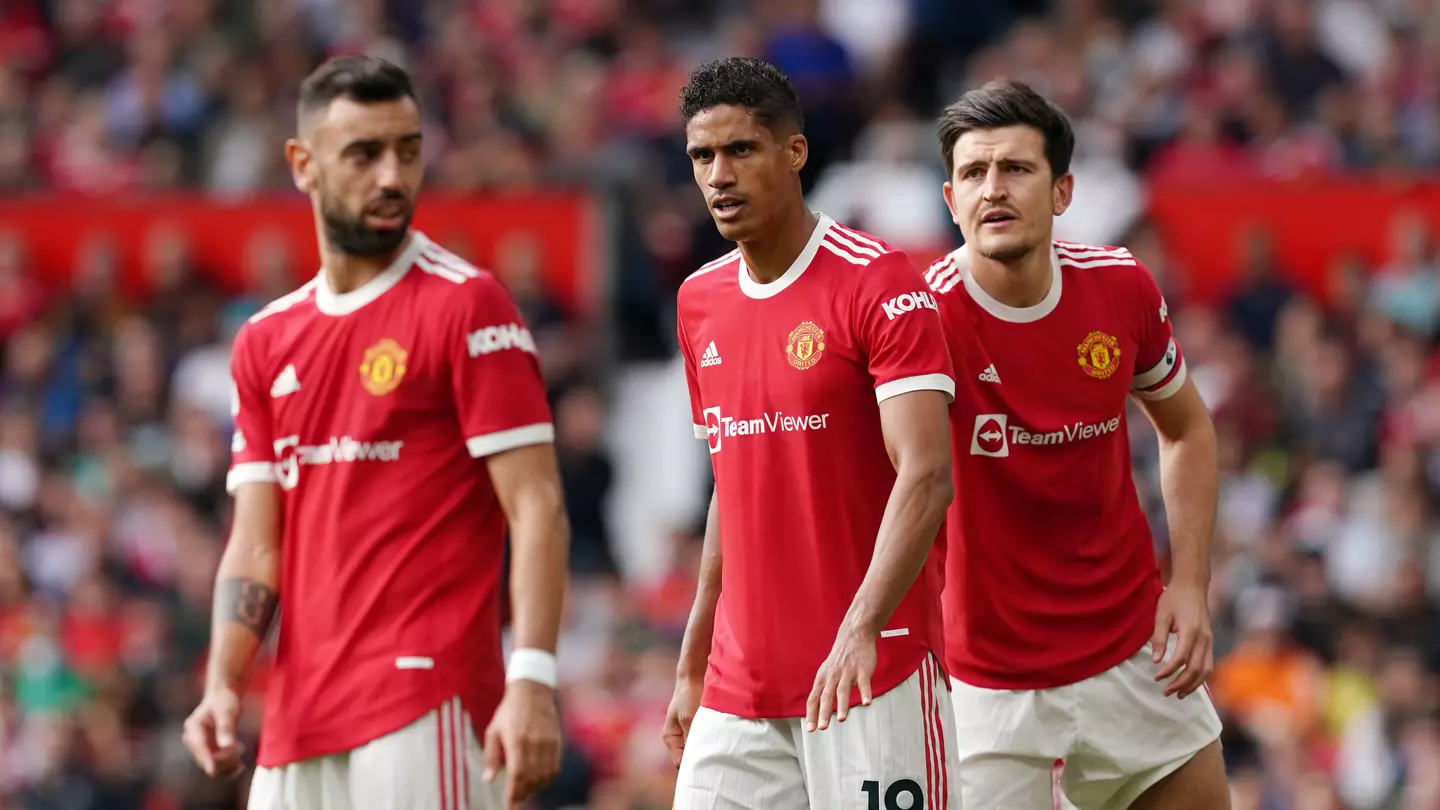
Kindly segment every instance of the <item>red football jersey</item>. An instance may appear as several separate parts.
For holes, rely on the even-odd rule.
[[[237,334],[232,361],[236,417],[229,491],[249,482],[276,482],[283,492],[280,622],[275,672],[267,690],[259,765],[273,766],[356,747],[407,725],[458,693],[477,728],[485,728],[505,689],[498,594],[507,526],[482,457],[554,438],[533,340],[501,283],[416,232],[394,264],[362,288],[336,295],[322,275],[257,313]]]
[[[938,299],[951,350],[970,371],[959,383],[951,411],[957,496],[947,516],[945,616],[950,673],[968,684],[991,689],[1043,689],[1073,683],[1103,672],[1136,652],[1151,635],[1161,584],[1150,531],[1133,483],[1126,417],[1128,397],[1164,399],[1178,390],[1187,375],[1163,299],[1148,271],[1126,250],[1056,242],[1052,249],[1053,283],[1044,301],[1030,308],[1011,308],[988,295],[968,273],[965,247],[932,264],[926,276]]]
[[[684,282],[678,294],[678,334],[689,386],[696,437],[708,441],[717,486],[722,557],[722,586],[702,704],[723,713],[754,718],[802,717],[814,677],[871,562],[882,516],[896,478],[882,435],[878,402],[910,391],[937,390],[953,396],[954,382],[939,315],[923,278],[905,254],[871,236],[847,229],[822,216],[804,251],[778,281],[761,285],[752,279],[738,250],[706,265]],[[877,641],[878,666],[871,686],[877,695],[899,684],[917,669],[927,652],[942,653],[939,595],[944,571],[933,557]]]

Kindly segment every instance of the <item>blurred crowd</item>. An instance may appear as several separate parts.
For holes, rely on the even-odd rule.
[[[958,242],[941,200],[931,116],[959,92],[1002,73],[1022,77],[1062,104],[1078,122],[1077,203],[1058,223],[1063,238],[1131,246],[1159,277],[1195,378],[1220,427],[1224,476],[1212,591],[1219,664],[1211,689],[1223,710],[1236,810],[1429,810],[1440,806],[1440,357],[1440,261],[1435,222],[1418,215],[1396,219],[1384,263],[1337,255],[1323,295],[1305,294],[1260,228],[1239,242],[1241,279],[1218,305],[1186,300],[1185,272],[1204,272],[1198,256],[1172,255],[1144,212],[1151,184],[1295,179],[1349,170],[1424,175],[1440,161],[1440,4],[1429,0],[967,0],[44,0],[0,0],[0,190],[123,196],[183,189],[222,198],[292,192],[281,154],[299,81],[325,55],[360,50],[405,64],[420,80],[432,187],[493,195],[566,185],[590,190],[612,212],[610,308],[599,314],[615,356],[595,361],[593,328],[523,278],[507,278],[541,339],[575,540],[563,664],[564,772],[537,806],[637,810],[669,807],[673,773],[658,736],[693,588],[702,514],[665,537],[663,577],[631,577],[616,552],[611,518],[617,449],[604,440],[620,369],[670,359],[673,290],[690,270],[724,250],[692,185],[676,115],[676,93],[696,61],[726,53],[766,56],[792,75],[805,103],[812,158],[803,175],[814,207],[926,257]],[[207,637],[211,581],[228,526],[228,343],[246,316],[314,270],[277,262],[241,297],[220,291],[179,234],[158,234],[144,258],[154,297],[130,301],[111,288],[113,255],[91,252],[72,289],[49,289],[31,274],[25,236],[0,225],[0,810],[159,810],[239,807],[247,779],[211,784],[184,757],[178,725],[195,703]],[[1166,552],[1153,435],[1132,412],[1137,482]],[[260,662],[244,735],[253,749],[266,677]]]

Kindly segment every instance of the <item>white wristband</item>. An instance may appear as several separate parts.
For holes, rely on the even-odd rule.
[[[531,648],[523,648],[512,651],[507,665],[506,681],[528,680],[553,688],[557,687],[558,677],[558,670],[556,658],[552,653],[543,650]]]

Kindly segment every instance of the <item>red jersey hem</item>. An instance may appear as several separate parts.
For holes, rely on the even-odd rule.
[[[783,719],[805,717],[809,691],[797,698],[769,699],[756,699],[740,693],[726,691],[720,685],[707,682],[702,695],[701,706],[711,710],[746,719]],[[911,665],[902,665],[892,660],[883,677],[872,678],[872,697],[878,697],[900,686],[919,669],[931,651],[926,648],[915,651]],[[858,698],[851,704],[858,705]],[[852,699],[858,693],[852,692]]]
[[[292,734],[268,738],[262,723],[260,748],[257,758],[257,767],[275,768],[314,758],[348,752],[407,727],[455,696],[451,695],[437,700],[413,701],[416,707],[412,712],[402,710],[409,702],[390,707],[361,723],[345,722],[343,733],[328,729],[306,734]]]
[[[1148,623],[1138,623],[1117,643],[1095,654],[1061,667],[1046,667],[1040,671],[1023,672],[989,667],[960,656],[947,656],[951,677],[965,684],[984,689],[1014,691],[1026,691],[1057,688],[1080,682],[1104,673],[1132,657],[1150,638],[1153,628],[1153,619]]]

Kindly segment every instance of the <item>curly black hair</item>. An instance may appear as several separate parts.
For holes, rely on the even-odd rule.
[[[734,106],[749,109],[761,123],[773,132],[802,132],[804,123],[801,104],[797,93],[786,75],[775,65],[759,59],[736,57],[728,57],[703,64],[694,70],[680,96],[680,112],[686,125],[698,114],[719,106]]]

